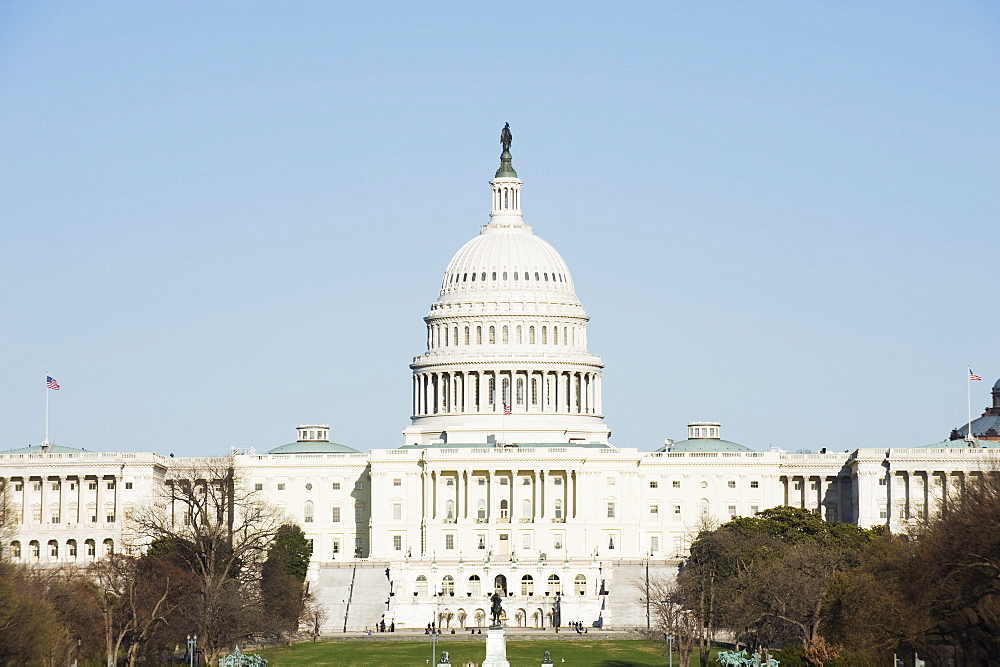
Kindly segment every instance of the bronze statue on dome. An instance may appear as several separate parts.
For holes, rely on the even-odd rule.
[[[512,134],[509,127],[509,123],[505,123],[505,125],[501,132],[500,138],[500,142],[504,151],[507,152],[509,151],[512,143]]]

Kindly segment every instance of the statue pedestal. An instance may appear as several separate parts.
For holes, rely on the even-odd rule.
[[[511,667],[506,657],[506,648],[505,631],[501,628],[491,628],[487,630],[486,657],[482,664],[482,667]]]

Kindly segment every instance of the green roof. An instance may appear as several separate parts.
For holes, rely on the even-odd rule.
[[[299,441],[277,447],[267,452],[267,454],[289,454],[312,453],[359,453],[357,450],[341,444],[327,441]]]
[[[726,440],[711,438],[695,438],[675,442],[665,448],[662,448],[658,451],[679,452],[750,452],[755,451],[743,445]]]
[[[81,453],[89,451],[81,448],[74,448],[51,444],[44,451],[42,445],[30,445],[26,447],[12,449],[8,450],[0,451],[0,454],[32,454],[55,453]]]

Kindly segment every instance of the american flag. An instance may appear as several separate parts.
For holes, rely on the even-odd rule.
[[[512,415],[511,406],[505,403],[503,409],[503,414],[506,415]]]
[[[969,371],[969,380],[972,381],[981,381],[982,377],[975,374],[970,370]]]
[[[52,376],[47,376],[46,386],[50,389],[57,390],[61,389],[58,383]]]

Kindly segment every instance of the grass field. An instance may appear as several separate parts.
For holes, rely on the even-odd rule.
[[[507,643],[507,656],[512,667],[540,666],[544,651],[550,651],[554,665],[592,665],[601,667],[658,666],[667,665],[663,644],[641,640],[532,640],[518,641],[509,639]],[[370,641],[335,641],[297,644],[291,647],[262,650],[259,654],[269,660],[269,667],[306,665],[381,666],[426,665],[432,656],[429,641],[417,642],[400,641],[388,642],[374,640]],[[437,644],[438,656],[442,650],[449,651],[451,664],[458,667],[468,662],[481,663],[485,657],[485,641],[447,641],[446,636]],[[678,665],[676,653],[673,665]]]

